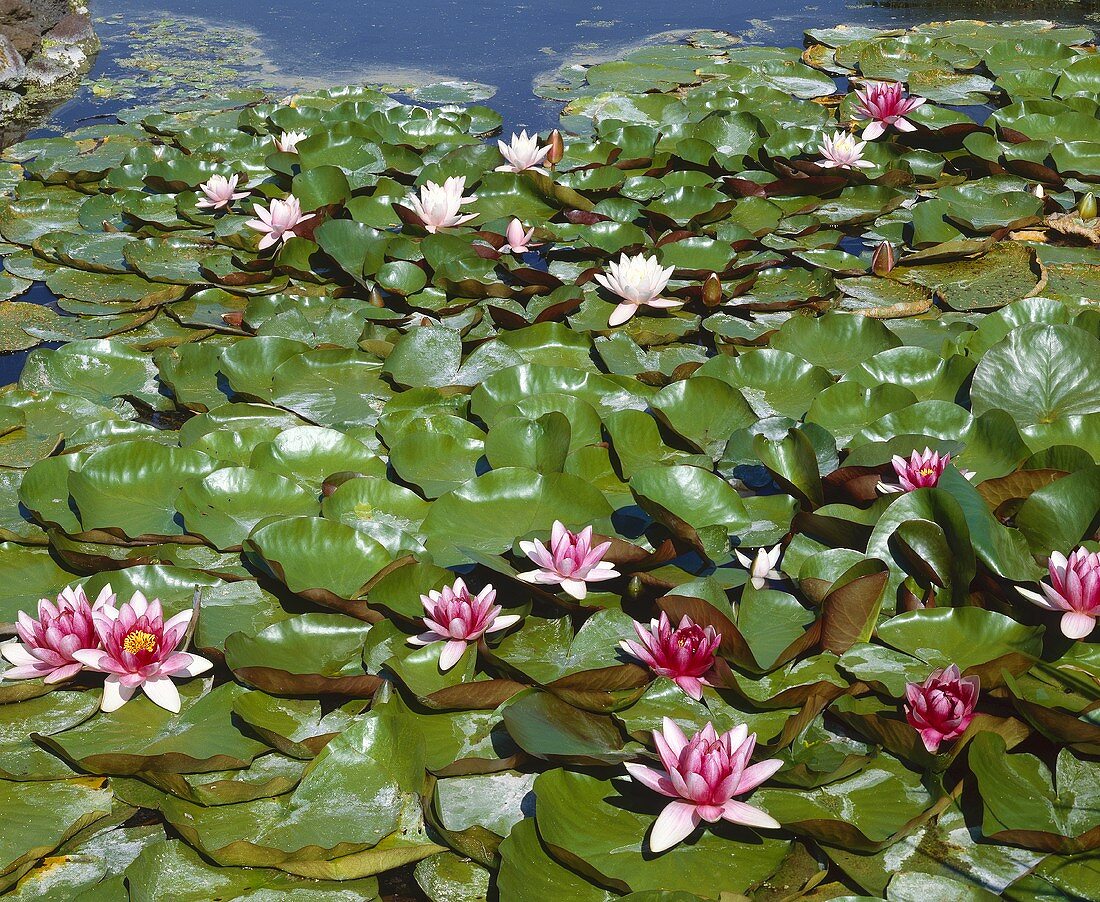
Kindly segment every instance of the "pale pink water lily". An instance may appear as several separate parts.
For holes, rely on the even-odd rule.
[[[501,154],[507,162],[503,165],[497,167],[495,171],[501,171],[518,173],[523,171],[530,170],[546,174],[547,170],[540,166],[552,149],[550,144],[540,147],[538,135],[533,133],[530,137],[524,129],[519,135],[512,134],[510,143],[506,143],[502,140],[498,140],[498,147]]]
[[[633,626],[641,641],[623,640],[620,644],[624,651],[641,661],[656,674],[671,679],[688,695],[697,701],[701,699],[703,685],[708,685],[705,676],[714,667],[715,653],[721,642],[721,634],[717,633],[713,626],[701,627],[685,614],[674,630],[665,612],[661,612],[659,619],[652,620],[648,628],[636,621]]]
[[[506,229],[506,244],[500,249],[504,252],[519,255],[527,252],[538,245],[532,241],[535,232],[533,227],[525,232],[521,221],[513,217]]]
[[[104,712],[115,711],[132,698],[139,688],[156,704],[176,714],[181,709],[181,700],[172,677],[194,677],[211,669],[212,663],[205,658],[179,650],[194,612],[187,609],[165,621],[159,600],[148,601],[141,591],[135,591],[130,601],[117,608],[109,604],[94,613],[95,628],[103,648],[99,650],[88,649],[75,652],[74,657],[90,669],[106,673],[101,706]]]
[[[293,131],[288,132],[284,131],[281,136],[273,138],[276,147],[278,151],[286,153],[296,153],[298,143],[304,140],[309,136],[305,132]]]
[[[205,197],[196,202],[196,207],[216,209],[227,208],[234,201],[239,200],[248,196],[248,191],[236,192],[240,176],[235,174],[227,178],[217,174],[210,177],[200,188]]]
[[[784,765],[780,759],[769,759],[749,766],[756,741],[756,734],[748,734],[747,726],[742,724],[719,736],[710,722],[689,741],[679,726],[665,716],[662,731],[654,731],[653,737],[664,771],[634,763],[625,764],[631,777],[643,785],[674,800],[667,804],[650,831],[649,846],[654,853],[665,851],[686,838],[702,820],[711,823],[721,820],[757,828],[778,829],[782,824],[758,808],[733,798],[750,792],[770,777]]]
[[[113,603],[115,597],[109,584],[101,590],[94,604],[90,604],[82,586],[65,587],[57,597],[56,604],[47,599],[41,599],[38,604],[38,620],[33,619],[23,611],[18,612],[16,631],[19,640],[0,645],[0,652],[13,666],[2,673],[5,679],[41,679],[49,685],[74,677],[85,666],[75,655],[77,651],[99,648],[100,640],[94,625],[93,613]]]
[[[647,257],[642,253],[630,258],[623,252],[618,262],[609,262],[607,273],[595,274],[595,280],[622,300],[610,316],[608,326],[613,327],[620,325],[632,318],[641,306],[660,308],[674,308],[682,305],[683,301],[660,298],[660,294],[666,287],[674,271],[674,267],[662,268],[656,257]]]
[[[782,573],[777,569],[782,552],[782,544],[777,544],[771,549],[759,548],[754,558],[750,558],[741,552],[735,549],[735,554],[739,562],[750,571],[750,581],[754,588],[763,589],[769,579],[777,580],[782,578]]]
[[[867,142],[859,141],[850,133],[838,130],[831,136],[825,133],[818,150],[824,159],[819,165],[823,168],[836,168],[849,170],[855,168],[872,168],[875,164],[863,158],[863,151]]]
[[[906,704],[904,708],[907,721],[918,732],[927,752],[936,753],[943,742],[952,740],[963,734],[973,719],[980,686],[979,676],[962,677],[958,667],[952,663],[950,667],[933,671],[923,683],[907,683],[906,688]]]
[[[299,226],[315,217],[313,213],[303,215],[299,201],[292,193],[284,200],[275,199],[271,201],[270,207],[266,209],[258,205],[254,205],[254,211],[258,218],[248,221],[246,225],[263,234],[257,248],[263,250],[281,243],[294,236]]]
[[[875,82],[868,85],[855,93],[860,102],[855,111],[858,118],[871,120],[862,133],[863,140],[873,140],[883,134],[892,125],[900,131],[909,132],[915,131],[915,126],[905,118],[911,112],[926,102],[926,98],[907,96],[900,82],[886,83]]]
[[[475,596],[471,595],[463,580],[458,577],[452,586],[430,591],[427,596],[420,596],[426,612],[423,622],[429,631],[408,639],[409,644],[422,645],[444,642],[439,661],[440,670],[446,671],[453,667],[463,655],[469,643],[475,643],[484,635],[506,629],[520,620],[519,615],[500,616],[501,606],[495,604],[496,592],[490,584]]]
[[[1040,582],[1042,594],[1017,586],[1019,593],[1034,604],[1049,611],[1061,612],[1060,629],[1066,637],[1074,640],[1086,638],[1093,630],[1100,615],[1100,553],[1090,552],[1082,547],[1072,552],[1068,558],[1059,552],[1052,553],[1048,562],[1050,584]]]
[[[587,583],[607,580],[620,576],[613,564],[601,560],[611,546],[611,542],[605,542],[593,547],[591,543],[593,531],[591,525],[576,533],[570,532],[561,521],[554,521],[549,549],[539,540],[519,542],[520,549],[540,568],[534,571],[518,574],[518,578],[527,582],[560,586],[568,594],[578,600],[585,599],[587,592]]]
[[[899,479],[899,483],[888,483],[880,482],[877,487],[879,492],[885,494],[910,492],[922,488],[935,487],[952,459],[950,453],[942,455],[926,447],[923,452],[913,451],[909,459],[896,454],[892,459],[891,464]],[[959,472],[968,480],[973,478],[975,474],[971,471],[960,468]]]
[[[429,233],[434,233],[441,229],[455,227],[475,218],[478,214],[461,214],[461,205],[477,200],[476,195],[464,196],[466,180],[464,176],[453,176],[446,179],[442,186],[428,180],[419,190],[419,193],[411,193],[405,198],[405,202],[420,220]]]

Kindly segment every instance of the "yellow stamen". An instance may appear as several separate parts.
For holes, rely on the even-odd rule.
[[[157,640],[153,635],[147,632],[139,630],[135,630],[127,635],[123,642],[123,647],[125,651],[131,654],[136,654],[140,651],[151,652],[155,652],[157,645]]]
[[[919,474],[923,476],[931,476],[934,472],[933,468],[926,467],[919,470]]]

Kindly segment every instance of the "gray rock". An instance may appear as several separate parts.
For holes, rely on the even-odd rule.
[[[49,40],[69,44],[80,44],[95,38],[94,26],[90,17],[82,14],[70,13],[62,18],[44,37]]]
[[[22,102],[22,96],[14,92],[4,90],[0,90],[0,113],[9,113],[16,109]]]
[[[10,40],[15,48],[25,59],[37,52],[41,44],[41,33],[39,27],[31,20],[0,24],[0,34],[6,35]]]
[[[10,40],[0,33],[0,88],[7,89],[15,88],[22,84],[25,78],[26,70],[26,65],[22,56],[15,48]]]
[[[30,61],[27,65],[24,83],[28,88],[48,88],[67,78],[73,77],[74,73],[71,67],[62,64],[54,60],[48,59],[38,55]]]

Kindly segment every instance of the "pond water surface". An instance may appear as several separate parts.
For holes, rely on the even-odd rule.
[[[880,27],[905,27],[933,19],[972,18],[999,19],[1053,17],[1070,24],[1096,19],[1098,4],[1092,0],[1062,3],[914,2],[874,5],[856,0],[631,0],[477,0],[232,0],[92,0],[103,50],[77,98],[54,113],[52,126],[70,127],[83,117],[158,98],[155,82],[162,79],[186,90],[188,82],[220,91],[227,80],[290,89],[320,84],[374,82],[402,85],[464,79],[497,89],[489,103],[504,115],[506,126],[544,128],[554,125],[561,104],[536,98],[532,88],[564,65],[610,59],[637,45],[672,32],[701,29],[725,30],[751,44],[797,46],[806,28],[858,23]]]

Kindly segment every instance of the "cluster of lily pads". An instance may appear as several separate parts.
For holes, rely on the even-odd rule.
[[[405,867],[429,900],[794,899],[1092,899],[1100,882],[1100,658],[1092,630],[1100,610],[1100,311],[1100,218],[1100,56],[1083,29],[953,22],[903,31],[811,30],[805,50],[741,47],[710,34],[561,75],[564,134],[494,139],[505,124],[485,106],[417,108],[356,86],[271,101],[244,94],[132,114],[9,149],[0,208],[3,349],[28,353],[18,383],[0,392],[0,620],[17,628],[0,683],[0,798],[0,885],[20,899],[376,898]],[[53,302],[16,301],[40,282]]]

